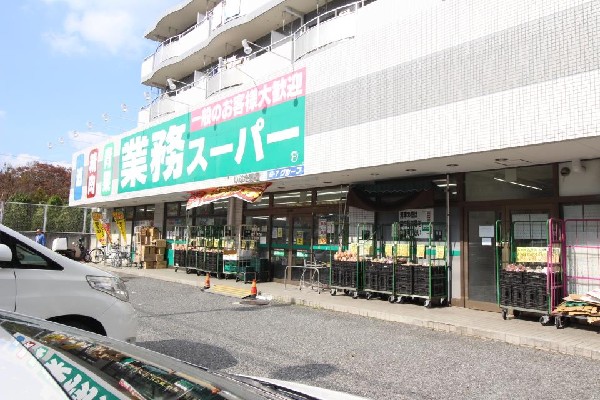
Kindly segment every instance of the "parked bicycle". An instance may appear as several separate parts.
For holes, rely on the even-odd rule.
[[[128,267],[132,265],[130,245],[122,246],[118,243],[112,243],[107,246],[103,246],[91,250],[90,255],[91,261],[96,264],[102,262],[110,264],[110,266],[117,268],[124,266]]]

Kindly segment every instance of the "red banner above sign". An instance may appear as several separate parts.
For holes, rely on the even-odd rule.
[[[188,199],[186,209],[190,209],[204,205],[219,200],[234,197],[241,199],[247,202],[254,202],[261,197],[264,192],[271,184],[269,181],[265,183],[239,185],[206,189],[197,191],[190,193],[190,198]]]

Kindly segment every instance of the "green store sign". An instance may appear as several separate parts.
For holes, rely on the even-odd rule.
[[[120,148],[118,186],[118,193],[122,193],[224,177],[270,170],[279,168],[304,165],[304,141],[305,97],[298,98],[275,105],[195,131],[191,131],[191,114],[186,114],[159,125],[121,139]],[[107,159],[101,166],[103,174],[109,174],[113,167]],[[107,194],[109,190],[103,185],[102,195]],[[112,147],[104,151],[113,152]]]

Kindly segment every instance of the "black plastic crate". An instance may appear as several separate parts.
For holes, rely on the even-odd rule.
[[[548,278],[546,274],[545,273],[527,272],[529,273],[524,273],[524,281],[523,279],[524,284],[528,285],[529,286],[544,287],[545,289],[547,282]]]
[[[193,250],[189,250],[186,255],[186,259],[185,266],[188,268],[196,268],[196,261],[198,252]]]
[[[373,271],[369,269],[365,271],[365,276],[364,289],[368,290],[372,290],[375,291],[379,289],[378,283],[379,279],[379,275],[377,271]]]
[[[523,285],[513,285],[512,288],[512,306],[522,308],[526,307],[525,286]]]
[[[378,290],[385,292],[389,292],[393,291],[393,278],[392,274],[384,273],[385,274],[380,274],[378,278]]]
[[[525,273],[518,271],[512,271],[500,270],[500,285],[520,285],[524,283],[525,279],[524,277]]]
[[[512,295],[512,286],[508,285],[500,285],[500,304],[504,306],[513,306]]]

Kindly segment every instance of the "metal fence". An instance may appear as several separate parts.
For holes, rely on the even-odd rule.
[[[91,208],[87,208],[13,202],[0,202],[0,223],[27,236],[31,237],[35,236],[35,231],[39,228],[46,233],[48,246],[54,237],[67,237],[71,242],[71,238],[80,237],[89,237],[93,232],[91,224]]]

